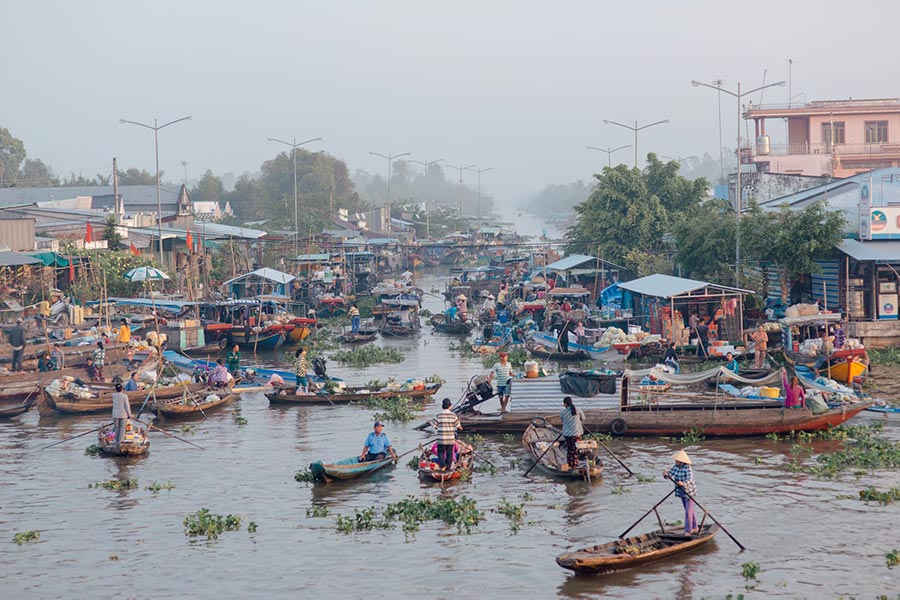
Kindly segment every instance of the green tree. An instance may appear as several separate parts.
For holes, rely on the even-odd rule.
[[[830,211],[826,202],[822,199],[796,212],[785,206],[780,211],[763,211],[756,205],[752,206],[748,214],[741,220],[741,240],[747,259],[773,263],[780,272],[782,299],[787,301],[791,283],[798,275],[812,273],[817,270],[816,260],[825,258],[841,240],[846,222],[844,215],[841,211]]]
[[[25,159],[26,153],[24,143],[19,139],[13,136],[6,128],[0,127],[0,186],[5,186],[13,184],[18,175],[20,166]]]
[[[109,216],[106,220],[102,234],[102,239],[106,240],[108,249],[112,251],[118,251],[126,248],[125,244],[122,242],[122,238],[116,227],[115,217]]]
[[[118,170],[118,181],[119,185],[156,185],[156,174],[143,170],[139,170],[136,168],[132,167],[125,170]],[[160,179],[162,180],[164,172],[160,171]]]
[[[649,193],[657,197],[666,210],[671,222],[676,222],[689,218],[700,206],[702,200],[706,194],[709,184],[705,178],[701,177],[693,181],[678,175],[681,166],[677,161],[661,162],[654,153],[648,153],[647,158],[647,164],[643,173]]]
[[[677,251],[675,259],[681,266],[685,275],[697,279],[706,280],[718,283],[732,283],[734,270],[735,230],[735,219],[734,212],[726,209],[724,204],[708,202],[690,217],[678,223],[674,230]]]
[[[190,196],[193,201],[220,201],[225,191],[222,180],[214,174],[211,170],[207,170],[195,186],[190,191]]]
[[[23,162],[19,174],[19,182],[30,187],[56,186],[59,185],[59,179],[53,172],[48,165],[39,159],[32,159],[26,158]]]

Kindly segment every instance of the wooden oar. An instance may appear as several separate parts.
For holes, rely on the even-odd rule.
[[[742,551],[747,549],[709,512],[688,492],[682,487],[678,486],[671,492],[673,493],[679,489],[689,498],[714,522],[731,538]],[[665,477],[673,481],[669,475]]]
[[[49,445],[40,449],[47,449],[60,444],[70,441],[88,434],[96,432],[103,428],[113,424],[112,422],[100,426],[91,430],[63,440]]]
[[[636,526],[651,513],[655,511],[659,506],[675,493],[676,489],[673,489],[655,505],[650,509],[640,518],[631,525],[628,529],[618,536],[620,539],[625,538],[626,535]]]
[[[537,460],[522,476],[527,476],[534,468],[539,463],[540,463],[543,458],[554,446],[562,437],[562,433],[560,433],[554,441],[550,444],[548,446],[545,450]]]
[[[479,458],[488,464],[492,467],[496,469],[497,467],[489,460],[479,453],[474,450],[474,448],[471,448],[470,451],[473,455]]]
[[[205,448],[189,441],[179,437],[165,430],[151,424],[142,422],[135,418],[133,420],[147,427],[158,431],[168,436],[191,445],[196,447],[202,450],[205,450]]]
[[[430,439],[430,441],[421,443],[416,447],[412,449],[397,456],[395,460],[398,460],[403,457],[409,454],[418,450],[423,452],[423,444],[426,445],[435,441]]]
[[[606,446],[601,439],[595,437],[595,440],[611,455],[631,476],[635,475],[626,464]],[[589,435],[594,436],[583,424],[582,427]]]

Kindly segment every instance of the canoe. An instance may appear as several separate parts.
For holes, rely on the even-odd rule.
[[[377,338],[378,330],[376,327],[375,329],[366,330],[360,329],[355,335],[349,331],[342,333],[340,337],[341,341],[347,343],[365,343],[373,341]]]
[[[397,391],[390,390],[373,392],[363,392],[363,387],[347,387],[339,393],[331,394],[296,394],[296,387],[287,387],[280,390],[269,392],[265,394],[271,404],[324,405],[346,404],[365,401],[369,399],[402,397],[417,400],[428,399],[440,389],[441,383],[428,384],[422,389],[417,390]]]
[[[151,403],[151,410],[157,414],[168,418],[197,415],[201,415],[218,407],[223,406],[237,399],[238,395],[225,388],[220,390],[205,389],[193,394],[188,394]],[[211,394],[217,395],[218,399],[207,401],[206,398]]]
[[[854,379],[863,376],[868,369],[868,356],[865,348],[856,348],[852,349],[839,350],[832,353],[830,357],[831,364],[830,371],[830,378],[843,384],[852,384]],[[802,354],[783,348],[782,353],[787,363],[792,366],[805,366],[812,370],[817,357]],[[827,367],[820,370],[820,372],[827,375],[828,369]]]
[[[685,535],[682,530],[674,530],[658,531],[616,540],[612,542],[558,555],[555,562],[560,566],[578,573],[600,574],[616,572],[669,558],[675,555],[695,550],[711,541],[719,531],[719,527],[714,524],[702,525],[697,535]]]
[[[526,347],[531,355],[538,358],[555,361],[579,361],[590,360],[589,354],[581,350],[567,352],[551,351],[540,345],[534,344],[527,344]]]
[[[38,370],[38,355],[52,349],[52,343],[60,343],[60,350],[63,354],[65,363],[69,367],[78,367],[83,366],[86,360],[97,348],[95,343],[76,346],[62,346],[62,340],[51,342],[50,348],[45,344],[34,344],[26,347],[22,368],[26,370]],[[124,358],[128,352],[125,346],[114,342],[104,344],[108,358]],[[12,349],[8,344],[3,344],[0,348],[0,363],[7,365],[11,362]]]
[[[112,390],[94,391],[95,397],[87,399],[78,399],[71,393],[56,394],[52,393],[45,388],[42,395],[42,401],[37,405],[41,414],[51,414],[55,413],[70,414],[87,414],[112,411]],[[157,387],[154,392],[157,399],[180,398],[186,390],[190,393],[206,389],[204,384],[191,384],[187,386],[180,385]],[[129,404],[134,408],[140,408],[150,392],[150,388],[142,390],[125,392],[129,399]]]
[[[7,418],[11,418],[28,412],[32,407],[36,405],[40,397],[39,390],[36,388],[23,397],[9,402],[7,397],[0,405],[0,419]]]
[[[579,467],[575,469],[570,469],[567,462],[567,454],[564,441],[561,437],[558,444],[554,444],[560,434],[560,430],[547,424],[538,427],[532,422],[523,435],[522,442],[524,447],[542,470],[554,476],[571,479],[595,479],[601,475],[603,467],[597,457],[598,443],[594,440],[582,440],[577,443],[582,460],[579,460]]]
[[[387,321],[379,327],[379,331],[383,336],[406,337],[412,336],[420,330],[420,325],[417,317],[410,320],[409,324],[398,324]]]
[[[360,462],[358,457],[355,456],[332,463],[325,463],[318,461],[310,464],[309,469],[317,480],[321,480],[330,483],[330,479],[348,480],[361,478],[390,465],[395,462],[393,458],[389,457],[380,460]]]
[[[435,482],[443,483],[463,479],[467,479],[471,475],[473,467],[473,461],[472,454],[467,452],[463,452],[459,456],[452,469],[448,471],[442,470],[439,465],[431,460],[427,455],[420,458],[418,472],[418,477],[424,482],[430,483]]]
[[[475,328],[476,324],[473,320],[461,321],[448,321],[446,315],[442,314],[436,314],[429,319],[429,323],[435,332],[457,335],[467,335]]]
[[[117,456],[133,456],[145,454],[149,449],[149,440],[147,436],[147,428],[138,422],[129,419],[120,444],[116,444],[115,439],[115,426],[111,424],[101,429],[98,435],[98,443],[102,451],[107,454]]]
[[[35,385],[48,385],[54,380],[66,377],[79,378],[88,382],[90,378],[84,366],[80,367],[71,367],[55,371],[41,372],[20,372],[7,375],[0,375],[0,388],[7,389],[15,387],[29,387]],[[142,364],[136,363],[137,366],[133,367],[123,363],[109,363],[104,366],[104,375],[106,379],[110,380],[117,376],[124,378],[133,371],[139,371],[146,368]],[[152,365],[155,367],[155,360]]]

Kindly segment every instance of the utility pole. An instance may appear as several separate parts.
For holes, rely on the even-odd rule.
[[[481,192],[481,173],[489,171],[494,169],[491,167],[480,169],[476,167],[470,167],[468,170],[478,173],[478,219],[480,224],[482,220]]]
[[[616,125],[634,132],[634,167],[637,168],[638,162],[638,132],[645,129],[658,125],[670,123],[668,119],[665,120],[659,121],[641,126],[638,126],[638,121],[635,121],[634,126],[628,125],[613,121],[608,120],[604,120],[603,123]]]
[[[588,146],[586,148],[606,153],[608,157],[608,167],[612,168],[611,167],[611,158],[612,154],[618,151],[629,148],[631,147],[630,143],[629,145],[622,146],[614,149],[609,147],[605,149],[600,147]]]
[[[473,165],[463,166],[462,165],[456,166],[452,165],[448,165],[449,168],[455,169],[459,171],[459,183],[458,212],[458,217],[462,218],[463,214],[462,197],[462,187],[463,183],[462,172],[476,166],[477,165],[471,164]]]
[[[292,142],[288,142],[271,137],[266,140],[284,144],[292,149],[293,171],[294,213],[294,227],[295,249],[295,255],[298,251],[298,244],[299,232],[298,217],[299,213],[298,206],[298,186],[297,163],[296,150],[301,146],[316,141],[322,141],[321,137],[309,139],[298,143],[294,137]]]
[[[423,166],[425,170],[425,202],[424,206],[426,219],[426,237],[430,237],[430,222],[429,199],[429,194],[430,166],[441,162],[445,159],[442,158],[430,161],[419,161],[410,159],[409,161]]]

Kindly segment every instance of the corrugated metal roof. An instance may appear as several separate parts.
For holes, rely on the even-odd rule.
[[[509,408],[511,412],[538,412],[561,411],[563,407],[562,400],[568,395],[562,391],[559,376],[551,376],[532,379],[514,379],[510,391],[510,403]],[[615,394],[601,394],[588,398],[575,397],[573,401],[578,408],[588,409],[614,407],[619,405],[620,400],[621,378],[617,378],[616,383],[617,390]]]
[[[258,278],[281,284],[285,284],[292,281],[296,278],[289,274],[273,269],[267,267],[263,267],[254,271],[234,278],[223,283],[222,286],[252,278]]]
[[[845,239],[836,247],[842,252],[856,260],[865,262],[872,261],[880,263],[891,263],[900,262],[900,241],[891,240],[863,242],[851,239]]]
[[[16,252],[8,251],[0,251],[0,266],[16,266],[42,264],[42,261],[36,258]]]
[[[736,293],[750,293],[750,291],[692,279],[682,278],[661,274],[656,274],[623,283],[619,283],[619,287],[641,295],[662,298],[671,298],[706,288],[710,288],[716,291],[720,291]]]
[[[546,270],[563,271],[567,271],[569,270],[590,262],[594,262],[598,260],[596,257],[586,255],[574,254],[556,261],[546,266]]]

